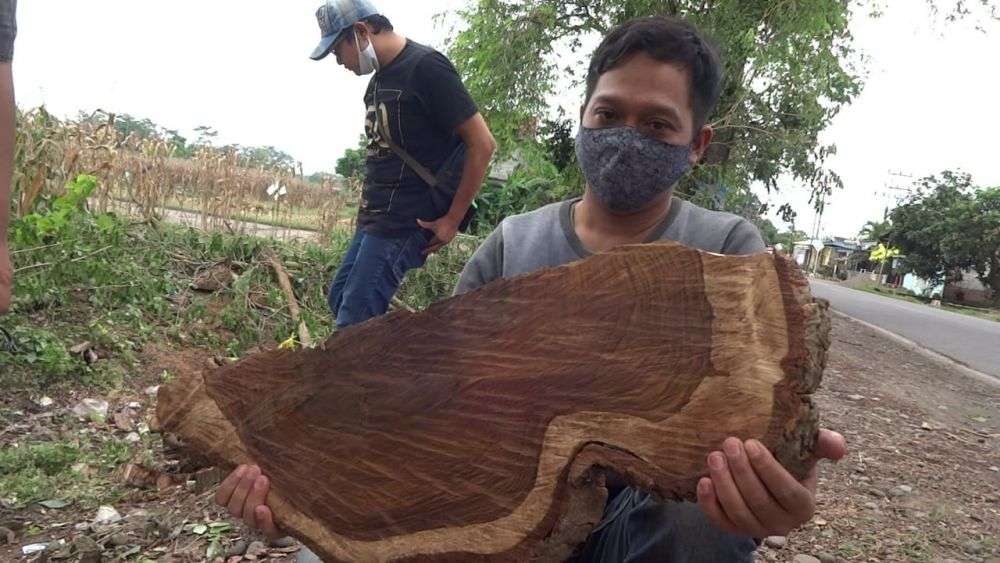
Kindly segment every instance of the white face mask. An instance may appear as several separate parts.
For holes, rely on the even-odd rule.
[[[359,76],[367,75],[379,69],[379,63],[371,40],[369,39],[367,47],[362,51],[359,42],[356,30],[355,31],[355,44],[358,51],[358,60],[359,68],[357,72]]]

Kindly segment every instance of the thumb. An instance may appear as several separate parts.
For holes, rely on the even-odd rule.
[[[428,222],[418,219],[417,220],[417,224],[421,227],[428,230],[431,230],[434,224],[433,222]]]
[[[847,453],[847,448],[845,439],[841,434],[829,430],[823,429],[819,434],[816,446],[815,454],[817,458],[830,460],[836,462],[843,458]]]

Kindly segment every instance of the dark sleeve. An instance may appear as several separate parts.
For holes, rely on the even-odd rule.
[[[12,61],[13,56],[14,42],[17,30],[15,13],[17,0],[0,0],[0,63],[8,63]]]
[[[478,113],[478,108],[465,87],[456,69],[445,56],[435,51],[425,56],[418,64],[415,79],[415,87],[432,121],[445,131],[453,131],[461,124]]]
[[[502,277],[503,267],[503,248],[502,227],[498,226],[477,250],[464,268],[453,295],[460,295],[474,290]]]
[[[744,255],[760,253],[766,251],[766,246],[757,228],[751,223],[745,219],[741,219],[733,228],[728,235],[724,244],[722,251],[723,254],[732,255]]]

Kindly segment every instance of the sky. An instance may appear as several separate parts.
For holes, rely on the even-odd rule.
[[[303,162],[306,173],[332,169],[345,149],[355,146],[363,128],[364,109],[362,97],[367,81],[337,66],[332,57],[316,63],[307,57],[320,37],[314,14],[320,0],[175,0],[155,3],[130,0],[29,0],[18,3],[19,30],[14,66],[16,96],[22,109],[43,104],[60,117],[101,109],[144,117],[194,138],[193,128],[207,124],[219,131],[218,143],[276,146]],[[863,93],[839,114],[823,135],[823,142],[836,144],[839,152],[827,162],[843,179],[845,187],[829,200],[820,226],[823,235],[853,236],[867,220],[878,220],[903,192],[891,188],[909,186],[915,179],[947,169],[966,170],[979,185],[1000,186],[1000,166],[996,137],[1000,127],[1000,73],[994,72],[1000,51],[1000,24],[987,22],[985,34],[967,23],[947,24],[932,19],[925,4],[914,0],[888,0],[883,16],[876,20],[861,14],[851,23],[857,46],[869,59]],[[403,35],[441,49],[449,28],[434,16],[451,13],[465,4],[464,0],[382,0],[376,3]],[[775,208],[790,202],[798,213],[796,228],[810,231],[815,214],[808,202],[809,187],[783,178],[778,192],[759,194]],[[570,106],[567,115],[575,116],[576,95],[570,86],[556,102]]]

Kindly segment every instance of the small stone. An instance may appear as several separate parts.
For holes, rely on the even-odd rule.
[[[793,559],[793,563],[821,563],[821,561],[815,557],[809,555],[801,554],[797,554]]]
[[[130,540],[129,536],[123,533],[116,533],[108,538],[107,543],[113,546],[119,547],[122,546],[129,545],[131,540]]]
[[[89,341],[85,341],[74,346],[69,349],[69,352],[74,355],[82,355],[87,351],[92,349],[93,345]]]
[[[243,556],[246,552],[248,548],[248,541],[241,539],[232,544],[227,551],[227,557],[239,557]]]
[[[822,519],[816,519],[814,522],[816,526],[825,526],[829,523],[826,520]]]
[[[141,441],[140,435],[136,432],[131,432],[125,437],[125,441],[129,443],[137,443]]]
[[[901,491],[908,494],[913,492],[913,490],[911,486],[907,485],[899,485],[898,488]]]
[[[826,552],[822,552],[817,556],[821,563],[837,563],[838,559],[836,556]]]
[[[285,536],[271,541],[269,546],[276,548],[288,548],[293,546],[297,543],[295,539],[289,536]]]
[[[153,386],[147,387],[144,391],[144,393],[148,396],[153,396],[157,395],[159,388],[158,384],[157,386]]]
[[[787,538],[783,536],[770,536],[765,539],[765,544],[769,547],[775,549],[781,549],[785,547],[787,543]]]
[[[989,470],[993,472],[1000,472],[1000,467],[995,466],[991,466],[990,468],[989,466]]]
[[[72,408],[72,412],[80,418],[90,420],[97,422],[102,422],[107,416],[109,405],[107,401],[96,399],[86,398]]]
[[[964,543],[963,543],[961,547],[964,552],[972,555],[976,555],[980,554],[984,551],[984,547],[980,543],[973,541],[969,541]]]
[[[874,502],[868,502],[864,504],[864,507],[871,510],[878,510],[879,508],[878,504]]]
[[[54,400],[51,398],[46,396],[42,396],[37,402],[38,405],[44,408],[54,405]]]
[[[136,401],[128,403],[127,407],[134,410],[138,410],[142,408],[142,404],[139,402]]]
[[[92,523],[95,524],[108,524],[115,523],[123,519],[117,510],[110,506],[100,506]]]
[[[90,528],[90,523],[86,522],[82,522],[74,525],[74,529],[77,531],[83,532],[89,530]]]
[[[852,395],[848,395],[847,398],[852,401],[860,401],[864,399],[865,397],[861,395],[853,394]]]
[[[101,560],[101,547],[91,538],[82,534],[72,542],[72,549],[80,558],[80,562],[97,563]]]
[[[262,541],[253,541],[248,547],[243,556],[245,559],[256,560],[267,553],[267,548]]]

